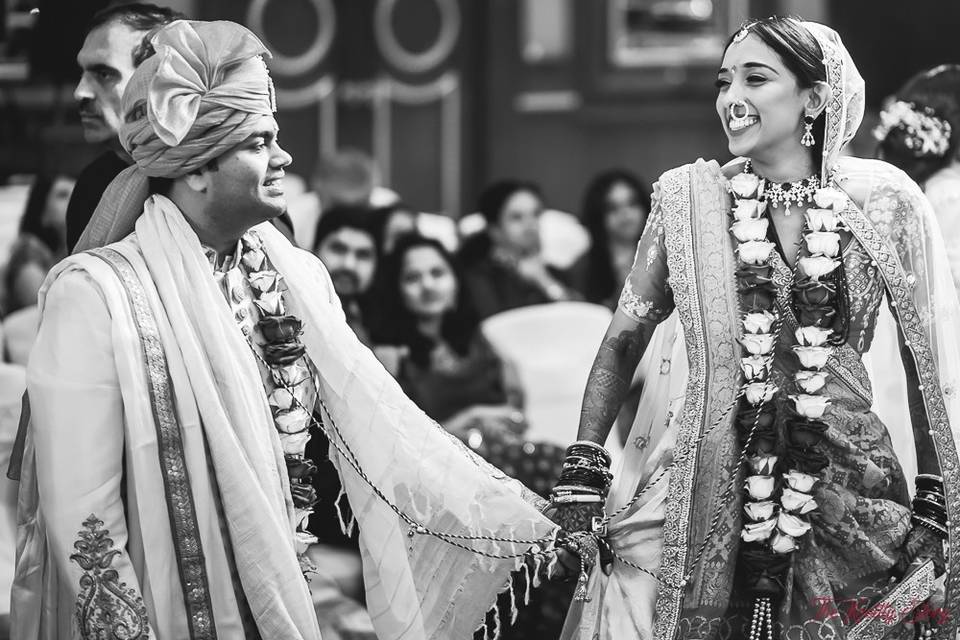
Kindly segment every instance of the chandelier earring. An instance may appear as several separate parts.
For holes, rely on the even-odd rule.
[[[800,141],[803,146],[808,147],[814,146],[815,140],[812,131],[814,121],[814,117],[808,114],[803,116],[804,128],[805,129]]]

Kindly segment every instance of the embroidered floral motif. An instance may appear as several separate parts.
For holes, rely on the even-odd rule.
[[[147,614],[142,598],[136,590],[119,581],[119,574],[112,566],[114,558],[122,552],[115,547],[108,530],[103,529],[103,522],[92,513],[83,523],[83,529],[78,532],[79,538],[73,545],[78,551],[70,556],[84,571],[80,579],[80,588],[76,603],[76,616],[82,637],[86,640],[133,640],[150,638]]]
[[[647,320],[658,323],[665,319],[669,314],[664,310],[654,305],[653,302],[644,299],[633,292],[633,291],[628,281],[621,293],[618,306],[632,317],[638,320]]]

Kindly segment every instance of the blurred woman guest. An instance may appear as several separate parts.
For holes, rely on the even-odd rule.
[[[486,222],[486,230],[466,240],[460,254],[466,267],[465,282],[481,319],[500,312],[519,307],[550,302],[580,298],[568,284],[566,275],[547,265],[541,254],[540,237],[540,216],[543,211],[543,199],[539,188],[533,183],[505,179],[488,186],[479,197],[478,207]]]
[[[873,132],[879,141],[878,156],[905,171],[911,178],[922,186],[935,211],[944,238],[954,282],[960,292],[960,65],[942,65],[915,75],[894,95],[880,114],[880,123]]]
[[[650,210],[650,192],[635,175],[621,169],[612,169],[596,175],[585,191],[581,215],[581,221],[590,233],[591,247],[574,268],[578,281],[578,288],[586,300],[615,309],[619,292],[632,266],[637,245]]]
[[[454,257],[435,239],[413,234],[398,237],[393,251],[385,260],[379,285],[385,312],[382,317],[390,321],[374,337],[379,344],[388,343],[403,350],[397,378],[405,393],[429,415],[488,461],[542,496],[546,496],[563,459],[563,449],[555,445],[525,441],[521,438],[526,425],[522,410],[522,392],[512,368],[497,356],[479,330],[478,319],[462,283]],[[530,606],[522,608],[514,626],[503,620],[501,638],[557,638],[572,594],[572,585],[550,582],[533,594]]]
[[[467,441],[472,430],[497,438],[523,429],[522,395],[510,370],[494,352],[479,330],[479,321],[462,284],[454,259],[438,241],[409,233],[398,238],[394,250],[386,259],[382,270],[381,299],[385,312],[381,317],[386,321],[374,337],[375,343],[394,345],[403,349],[397,377],[405,392],[429,415],[459,437]]]
[[[72,177],[63,174],[54,176],[39,175],[32,185],[25,210],[20,222],[19,234],[30,234],[44,243],[57,260],[66,256],[66,211],[75,183]]]

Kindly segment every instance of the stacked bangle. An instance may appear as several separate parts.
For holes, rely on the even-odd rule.
[[[941,477],[929,474],[919,474],[916,478],[916,494],[912,504],[913,512],[911,518],[911,522],[916,525],[921,526],[931,531],[943,539],[947,539],[949,522],[947,516],[945,495],[943,485],[943,481]]]
[[[583,503],[596,503],[605,501],[613,476],[609,470],[610,462],[610,454],[601,446],[589,441],[577,441],[568,447],[558,483],[551,493],[551,499],[556,504]]]

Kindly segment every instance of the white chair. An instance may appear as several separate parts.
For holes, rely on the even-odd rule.
[[[481,327],[484,335],[501,358],[515,365],[525,394],[525,408],[529,427],[525,437],[533,441],[545,441],[564,446],[575,440],[584,389],[593,362],[612,315],[607,307],[583,302],[559,302],[515,309],[497,314],[485,320]],[[615,432],[611,430],[606,446],[616,458],[622,449]]]
[[[16,540],[17,483],[7,478],[6,474],[19,422],[22,396],[25,389],[25,371],[22,366],[0,363],[0,616],[8,615],[10,604],[10,592],[14,576]]]

